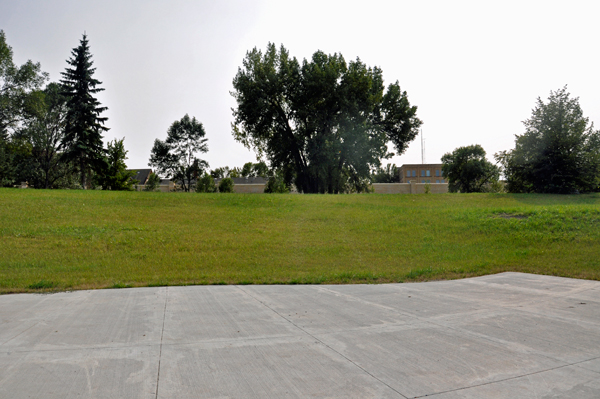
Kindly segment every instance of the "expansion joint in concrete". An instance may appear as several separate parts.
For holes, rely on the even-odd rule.
[[[158,398],[159,387],[160,375],[160,370],[162,354],[163,339],[165,322],[166,316],[166,311],[168,299],[168,287],[165,287],[165,302],[164,306],[163,319],[161,332],[161,336],[159,354],[158,367],[156,384],[156,388],[155,399]]]
[[[546,369],[524,374],[488,382],[449,390],[414,397],[409,399],[418,399],[426,397],[431,397],[448,393],[461,391],[473,388],[491,385],[530,376],[541,374],[552,371],[568,367],[581,365],[580,364],[600,359],[600,357],[593,358],[571,363],[558,366]]]
[[[239,286],[234,286],[238,289],[253,299],[285,320],[296,328],[316,341],[318,341],[322,345],[346,360],[369,376],[390,389],[395,392],[403,398],[407,399],[409,398],[382,380],[377,377],[361,366],[343,354],[336,350],[316,336],[307,331],[282,314],[254,296],[243,289]]]

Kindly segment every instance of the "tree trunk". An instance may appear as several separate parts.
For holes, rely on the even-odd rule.
[[[85,190],[86,188],[86,183],[85,168],[85,164],[83,156],[82,155],[80,159],[81,177],[81,184],[83,189]]]

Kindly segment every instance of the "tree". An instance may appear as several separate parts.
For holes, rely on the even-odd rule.
[[[206,153],[208,150],[207,141],[202,123],[198,122],[195,117],[191,118],[187,114],[179,121],[175,121],[168,130],[166,142],[156,138],[151,154],[149,165],[157,169],[158,174],[162,174],[180,183],[184,191],[190,191],[192,181],[202,175],[202,173],[208,166],[207,162],[196,157],[196,153]]]
[[[201,193],[213,193],[217,191],[217,188],[213,177],[209,174],[205,173],[198,181],[196,185],[196,192]]]
[[[256,163],[249,162],[244,164],[240,172],[240,177],[261,177],[266,178],[269,173],[269,169],[266,163],[262,161]]]
[[[160,185],[160,179],[158,175],[152,172],[151,172],[148,177],[147,181],[144,188],[144,191],[153,191],[157,190]]]
[[[220,180],[218,187],[218,191],[221,193],[231,193],[235,190],[233,189],[234,185],[234,182],[232,178],[227,177]]]
[[[372,183],[399,183],[400,179],[398,168],[395,164],[389,164],[384,168],[380,168],[382,167],[376,169],[372,176]]]
[[[584,117],[578,98],[571,99],[566,87],[550,93],[547,104],[538,97],[536,106],[532,112],[531,118],[523,122],[525,126],[525,133],[516,137],[514,149],[496,154],[496,158],[500,161],[507,181],[508,192],[567,193],[600,191],[600,132],[594,129],[588,118]]]
[[[229,177],[230,170],[229,167],[225,166],[226,167],[220,167],[210,171],[210,175],[214,178],[219,179],[227,177]]]
[[[13,61],[13,50],[7,43],[4,31],[0,30],[0,186],[12,186],[23,175],[23,140],[13,137],[16,131],[20,128],[23,121],[30,115],[30,111],[40,104],[40,88],[48,78],[48,74],[41,71],[40,64],[28,61],[21,66],[16,66]]]
[[[290,185],[286,183],[281,173],[275,173],[269,177],[266,184],[264,189],[264,193],[289,193],[291,190]]]
[[[451,153],[446,153],[442,158],[442,171],[448,182],[448,188],[450,192],[455,192],[459,191],[463,193],[477,192],[481,192],[485,191],[485,187],[498,181],[499,177],[499,168],[487,160],[485,150],[479,145],[472,145],[458,148]]]
[[[266,157],[273,169],[286,169],[291,166],[294,173],[285,177],[292,180],[299,191],[307,193],[332,193],[367,190],[371,169],[379,166],[382,158],[388,158],[387,144],[391,142],[399,155],[404,152],[409,142],[415,138],[421,122],[416,116],[416,107],[409,104],[406,92],[402,92],[397,82],[384,88],[381,68],[369,68],[358,59],[349,63],[339,54],[328,55],[318,50],[310,61],[304,60],[301,65],[282,45],[278,52],[274,44],[269,44],[264,54],[256,48],[249,52],[233,81],[234,90],[232,94],[238,103],[234,112],[233,134],[235,139],[257,152],[259,158]]]
[[[61,86],[56,83],[50,83],[42,92],[42,100],[35,109],[31,111],[31,116],[24,124],[24,128],[16,135],[26,138],[31,144],[31,158],[32,168],[28,180],[31,185],[37,188],[51,188],[73,170],[71,165],[60,160],[59,148],[65,134],[65,120],[67,112],[66,99],[61,93]]]
[[[13,61],[13,50],[6,42],[6,37],[4,31],[0,30],[0,140],[7,140],[11,130],[16,128],[24,119],[28,114],[28,109],[40,101],[39,92],[43,84],[48,78],[48,74],[41,71],[41,67],[39,63],[34,63],[30,60],[21,66],[16,66]]]
[[[136,176],[136,172],[132,170],[128,171],[125,161],[127,159],[127,151],[124,146],[124,138],[120,140],[115,139],[107,144],[107,148],[104,168],[99,173],[97,178],[98,182],[104,189],[121,191],[126,190],[133,190],[134,178]]]
[[[78,166],[81,178],[81,185],[84,190],[87,185],[86,177],[91,170],[98,171],[104,166],[104,158],[105,152],[103,147],[102,132],[109,130],[104,124],[108,118],[99,116],[108,108],[100,106],[99,102],[93,95],[105,89],[97,87],[102,83],[92,77],[95,71],[91,57],[87,36],[84,34],[79,46],[72,50],[72,58],[66,61],[70,66],[62,74],[63,95],[67,96],[67,109],[65,133],[61,148],[65,151],[60,158],[65,161],[72,161]]]

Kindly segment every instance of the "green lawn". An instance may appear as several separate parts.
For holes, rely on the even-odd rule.
[[[516,271],[600,280],[600,195],[553,196],[549,195],[466,194],[422,195],[302,195],[214,194],[0,189],[0,293],[114,287],[196,284],[226,284],[383,283],[456,278],[508,271]]]

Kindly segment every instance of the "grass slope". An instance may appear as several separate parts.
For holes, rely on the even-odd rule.
[[[507,271],[516,271],[600,280],[600,194],[575,196],[466,194],[420,195],[256,195],[0,189],[0,293],[94,288],[194,284],[231,284],[378,283],[457,278]]]

